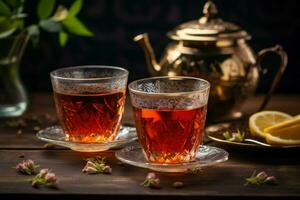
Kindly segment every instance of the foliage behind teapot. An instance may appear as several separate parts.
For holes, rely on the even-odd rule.
[[[286,66],[287,62],[287,56],[280,46],[278,46],[262,50],[256,55],[246,42],[251,38],[249,34],[238,26],[229,22],[226,22],[217,17],[217,9],[215,5],[212,1],[208,1],[205,5],[203,11],[204,16],[197,20],[191,21],[180,25],[166,35],[173,40],[166,48],[161,60],[157,62],[147,34],[138,35],[133,39],[140,44],[144,50],[149,71],[152,76],[193,76],[202,78],[208,80],[212,85],[209,102],[208,115],[209,119],[214,121],[232,119],[241,117],[241,107],[247,98],[255,91],[259,77],[259,72],[262,71],[260,65],[260,61],[267,53],[272,52],[277,53],[281,58],[281,64],[269,91],[259,109],[260,110],[264,109]]]

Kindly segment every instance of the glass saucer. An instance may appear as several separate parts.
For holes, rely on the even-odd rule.
[[[139,167],[146,168],[156,171],[165,172],[184,172],[191,169],[213,165],[228,160],[228,154],[225,150],[215,147],[203,145],[200,147],[196,155],[196,160],[191,162],[184,163],[178,164],[166,164],[152,163],[147,161],[145,157],[142,149],[139,144],[134,144],[134,145],[126,147],[116,152],[115,155],[117,159],[127,164]]]
[[[135,128],[127,126],[121,126],[121,127],[115,141],[100,143],[81,143],[69,141],[68,142],[65,138],[64,132],[60,126],[52,126],[41,130],[36,134],[37,138],[43,141],[57,145],[70,148],[71,149],[75,151],[86,152],[99,152],[114,148],[122,148],[124,145],[137,139],[136,130]]]

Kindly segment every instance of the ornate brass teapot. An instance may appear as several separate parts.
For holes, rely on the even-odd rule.
[[[149,71],[152,76],[175,76],[175,75],[200,77],[209,81],[212,85],[208,107],[208,115],[209,119],[214,121],[238,118],[242,116],[241,108],[246,99],[253,94],[256,88],[260,72],[264,71],[260,65],[260,61],[267,53],[272,52],[278,54],[281,59],[281,63],[269,90],[259,109],[260,110],[264,109],[281,76],[285,69],[287,62],[287,55],[279,45],[271,48],[263,49],[256,55],[246,42],[252,37],[244,30],[232,23],[224,21],[217,17],[217,9],[215,5],[212,1],[208,1],[205,5],[203,11],[203,16],[198,20],[191,21],[180,25],[166,35],[173,40],[167,47],[160,61],[157,62],[148,38],[147,34],[138,35],[133,39],[141,45],[145,53]]]

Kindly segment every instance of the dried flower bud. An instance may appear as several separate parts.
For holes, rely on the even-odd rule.
[[[94,174],[98,173],[98,170],[96,168],[92,167],[87,167],[83,168],[82,172],[84,172],[90,174]]]
[[[156,178],[156,174],[154,172],[150,172],[149,174],[148,172],[146,179],[155,179]]]
[[[97,173],[97,169],[95,164],[93,162],[89,161],[88,160],[85,166],[82,170],[82,172],[87,172],[85,173],[92,174]]]
[[[106,165],[105,167],[104,165],[103,172],[103,173],[110,174],[112,173],[112,168],[110,166]]]
[[[34,163],[34,161],[30,159],[28,159],[26,164],[29,165],[33,165]]]
[[[274,185],[278,184],[277,178],[274,176],[270,176],[268,177],[264,180],[264,184],[265,183],[269,184]]]
[[[41,177],[45,177],[49,172],[49,169],[41,169],[39,173],[39,174]]]
[[[263,171],[259,173],[255,176],[257,177],[261,179],[261,180],[265,180],[268,176],[268,174],[264,171]]]
[[[85,168],[86,167],[91,167],[96,168],[96,165],[91,161],[87,161]]]
[[[19,163],[16,165],[16,169],[20,171],[24,168],[25,168],[25,165],[23,163]]]
[[[45,178],[48,183],[53,183],[57,182],[57,178],[55,174],[51,172],[47,174],[46,174]]]

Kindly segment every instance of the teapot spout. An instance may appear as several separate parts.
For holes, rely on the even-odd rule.
[[[133,40],[139,44],[143,49],[145,54],[146,59],[149,72],[153,75],[155,76],[156,75],[161,71],[161,67],[157,62],[153,49],[149,41],[149,38],[147,33],[143,33],[145,34],[142,34],[135,36]]]

